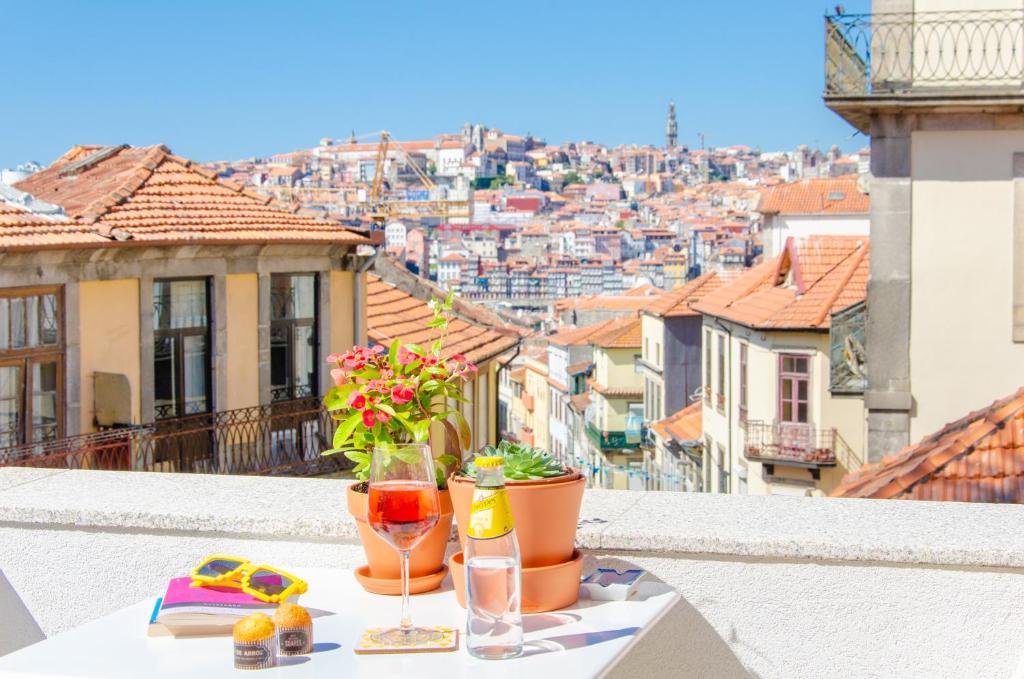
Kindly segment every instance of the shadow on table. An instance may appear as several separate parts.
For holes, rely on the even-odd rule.
[[[309,656],[300,655],[296,656],[279,656],[277,660],[277,666],[280,667],[300,665],[310,661]]]
[[[527,657],[544,653],[576,649],[590,646],[627,636],[632,636],[640,631],[640,627],[630,627],[620,629],[562,635],[525,643],[523,656]]]
[[[524,632],[528,633],[575,623],[583,619],[579,615],[567,612],[555,612],[549,613],[524,614],[522,619]]]
[[[339,649],[341,646],[340,644],[332,642],[321,642],[317,643],[314,643],[312,651],[313,653],[317,653],[331,651]]]

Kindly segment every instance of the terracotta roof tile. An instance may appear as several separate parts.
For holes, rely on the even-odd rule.
[[[9,204],[0,199],[0,250],[37,249],[57,248],[80,245],[100,245],[110,241],[98,235],[88,227],[61,219],[47,217],[35,214],[18,206]]]
[[[373,274],[367,274],[367,318],[369,339],[373,342],[388,345],[396,338],[428,348],[431,343],[441,336],[438,330],[424,327],[432,315],[425,302],[395,287]],[[444,357],[462,353],[473,363],[481,363],[508,350],[518,342],[518,336],[477,322],[469,322],[457,316],[449,324]]]
[[[865,299],[869,267],[869,245],[867,237],[845,236],[812,236],[804,238],[789,239],[782,254],[755,266],[729,283],[708,294],[692,306],[701,313],[734,321],[750,327],[766,329],[827,329],[833,313]]]
[[[365,237],[334,222],[312,218],[272,204],[269,198],[198,171],[191,161],[174,155],[165,147],[105,147],[86,146],[73,148],[49,167],[23,180],[16,187],[41,199],[61,206],[69,216],[84,224],[93,224],[98,234],[149,243],[216,242],[274,242],[356,244],[369,242]]]
[[[893,455],[849,473],[831,494],[836,497],[847,497],[1013,503],[1024,503],[1024,387],[1014,394],[947,425],[937,432]]]
[[[590,343],[600,348],[640,348],[642,339],[641,321],[638,316],[634,314],[615,318],[593,333],[590,339]]]
[[[867,213],[869,209],[869,196],[860,189],[857,177],[843,177],[841,178],[809,178],[768,188],[762,194],[757,211],[763,213],[796,214],[836,214]]]
[[[702,403],[698,401],[689,405],[677,412],[661,420],[654,422],[651,426],[662,439],[674,439],[681,442],[700,440],[703,436],[702,423]]]
[[[688,282],[684,285],[661,295],[660,298],[645,308],[642,312],[653,316],[670,317],[697,316],[701,315],[690,307],[697,302],[704,296],[719,288],[722,284],[722,280],[717,273],[712,272],[703,275]]]

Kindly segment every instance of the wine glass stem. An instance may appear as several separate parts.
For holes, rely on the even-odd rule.
[[[410,552],[407,550],[400,550],[401,573],[402,593],[402,602],[400,627],[403,632],[408,632],[412,630],[412,624],[409,609],[410,590],[409,577],[409,564]]]

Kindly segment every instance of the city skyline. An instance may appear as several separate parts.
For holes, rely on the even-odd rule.
[[[206,6],[183,2],[172,9],[116,3],[97,8],[50,2],[47,24],[37,20],[39,8],[11,7],[0,35],[15,54],[34,55],[12,70],[14,83],[0,94],[10,130],[19,130],[0,149],[0,168],[32,160],[47,164],[75,143],[165,143],[177,152],[205,161],[265,155],[313,146],[321,136],[345,137],[386,128],[403,140],[456,131],[467,121],[545,138],[551,144],[587,139],[604,145],[664,143],[665,113],[670,100],[676,102],[680,144],[698,149],[702,132],[707,146],[748,145],[766,150],[788,150],[802,144],[823,148],[836,144],[850,152],[868,141],[820,105],[821,15],[798,8],[776,9],[744,2],[741,7],[639,7],[627,16],[609,4],[590,4],[585,14],[567,7],[524,7],[519,20],[492,7],[432,12],[413,5],[389,9],[309,3],[284,13],[267,4]],[[39,49],[49,43],[71,45],[85,35],[113,34],[120,39],[87,44],[86,50]],[[496,34],[504,35],[511,49],[502,51]],[[852,2],[846,11],[864,9]]]

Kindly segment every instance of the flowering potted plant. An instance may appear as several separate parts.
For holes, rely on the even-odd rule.
[[[436,478],[440,494],[441,518],[411,554],[410,571],[412,591],[426,591],[439,585],[444,576],[444,553],[451,530],[453,511],[446,484],[449,473],[461,465],[461,449],[470,447],[471,437],[468,424],[458,409],[446,409],[449,402],[467,402],[462,393],[463,385],[478,369],[460,353],[444,357],[443,350],[451,315],[452,297],[450,293],[445,300],[432,299],[428,305],[434,317],[425,325],[438,331],[439,337],[428,349],[396,339],[387,349],[379,345],[370,348],[356,346],[346,353],[329,355],[328,362],[336,366],[331,372],[335,385],[324,398],[324,404],[338,424],[333,439],[333,447],[323,454],[343,453],[355,463],[354,473],[358,482],[347,490],[348,508],[355,518],[369,566],[356,571],[365,588],[382,593],[399,593],[400,561],[394,549],[367,524],[367,486],[372,450],[378,446],[399,450],[401,446],[430,444],[431,423],[440,423],[445,434],[445,453],[435,456]]]

